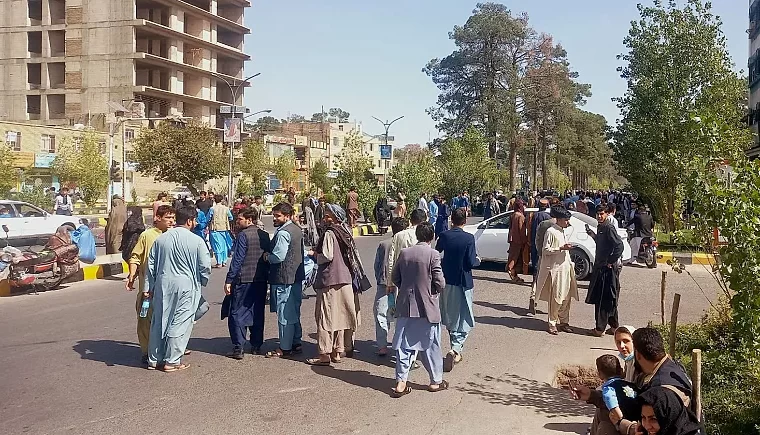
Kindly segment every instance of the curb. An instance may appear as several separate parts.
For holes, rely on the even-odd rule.
[[[69,284],[84,281],[102,279],[129,272],[128,265],[124,262],[111,262],[102,264],[88,265],[83,266],[77,273],[63,281],[62,284]],[[27,291],[18,291],[14,292],[6,279],[0,282],[0,297],[11,296],[18,294],[25,294]]]
[[[658,252],[657,257],[657,264],[665,264],[674,258],[677,259],[680,264],[685,265],[712,265],[716,263],[715,254],[699,253],[684,253],[662,252]]]
[[[378,235],[379,233],[378,228],[376,224],[363,224],[365,225],[360,225],[352,229],[353,237],[357,237],[369,235]]]

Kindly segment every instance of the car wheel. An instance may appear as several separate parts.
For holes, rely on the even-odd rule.
[[[577,280],[582,280],[586,279],[589,275],[591,270],[591,266],[590,261],[588,257],[584,251],[578,248],[575,248],[570,250],[570,257],[575,266],[575,274]]]

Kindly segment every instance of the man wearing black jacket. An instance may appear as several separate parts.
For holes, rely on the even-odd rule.
[[[589,236],[595,239],[596,245],[595,260],[588,294],[585,303],[595,305],[595,316],[596,326],[592,331],[593,335],[600,337],[604,335],[606,327],[609,323],[610,329],[606,332],[612,336],[619,325],[618,314],[618,304],[620,288],[619,278],[620,270],[619,261],[623,252],[623,243],[615,228],[607,219],[607,210],[603,207],[598,207],[596,216],[598,222],[597,231],[594,235],[593,230],[587,229]]]

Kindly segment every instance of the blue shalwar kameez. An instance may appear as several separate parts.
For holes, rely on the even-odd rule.
[[[280,349],[286,352],[302,345],[302,329],[300,319],[300,314],[302,298],[303,281],[299,280],[292,284],[270,284],[270,310],[277,313],[278,328],[280,343]],[[287,222],[278,228],[274,235],[272,251],[268,257],[270,264],[282,263],[285,259],[291,242],[291,234],[283,229],[288,225],[295,225],[291,222]],[[303,251],[304,247],[302,243],[298,249]]]
[[[217,231],[215,230],[210,232],[209,240],[217,264],[224,265],[228,262],[229,257],[229,253],[233,245],[233,241],[229,231]],[[208,222],[212,222],[214,216],[214,212],[213,208],[209,210]],[[227,219],[229,220],[233,220],[233,216],[229,208]]]
[[[179,364],[187,346],[193,327],[195,315],[201,296],[201,287],[207,285],[210,277],[211,267],[210,256],[204,241],[184,227],[178,227],[163,234],[154,243],[148,258],[145,280],[145,286],[152,294],[153,315],[149,341],[148,365],[153,368],[162,363],[173,365]]]

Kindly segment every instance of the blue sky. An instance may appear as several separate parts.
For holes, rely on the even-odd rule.
[[[431,80],[421,70],[430,59],[449,55],[455,47],[447,37],[454,25],[463,25],[478,2],[464,0],[253,0],[244,20],[251,31],[244,48],[253,58],[246,66],[246,73],[262,72],[247,91],[245,101],[252,111],[272,109],[272,115],[282,119],[295,112],[308,117],[322,108],[339,107],[351,113],[351,118],[362,122],[366,132],[378,134],[382,127],[372,116],[390,120],[405,115],[390,129],[397,146],[409,143],[425,143],[438,135],[434,123],[424,111],[436,102],[438,92]],[[615,57],[624,50],[622,42],[628,31],[630,21],[638,18],[635,0],[514,0],[503,2],[514,12],[528,12],[533,29],[553,35],[566,49],[572,68],[580,73],[579,81],[592,84],[592,96],[584,109],[605,115],[609,123],[614,123],[619,113],[611,98],[624,94],[626,86],[615,69],[622,64]],[[746,70],[748,41],[745,30],[748,26],[748,2],[744,0],[714,0],[713,12],[722,18],[730,52],[737,69]]]

